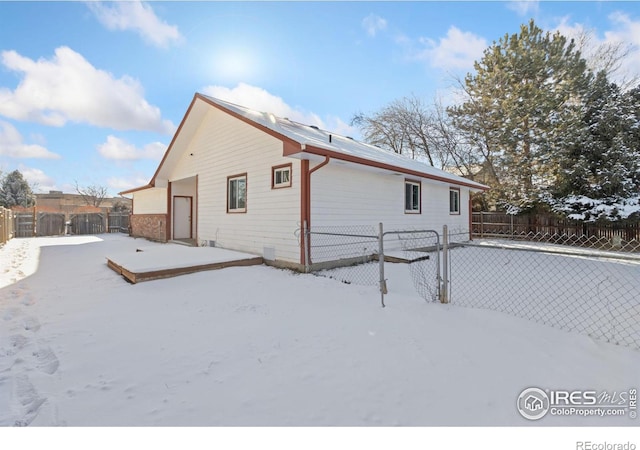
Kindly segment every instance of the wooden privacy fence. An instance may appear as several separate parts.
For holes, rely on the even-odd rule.
[[[58,236],[68,234],[78,235],[97,234],[108,232],[120,232],[127,233],[129,225],[129,213],[90,213],[70,214],[68,221],[63,212],[45,212],[34,209],[33,211],[21,212],[12,212],[8,210],[11,215],[10,228],[13,237]],[[4,232],[0,228],[0,233]]]
[[[106,215],[101,213],[88,213],[84,214],[74,214],[70,215],[70,224],[71,228],[70,230],[71,234],[81,235],[94,234],[100,234],[105,232],[106,228]]]
[[[108,214],[108,229],[110,233],[118,233],[116,232],[129,233],[129,212],[113,212]]]
[[[65,215],[61,213],[38,212],[36,219],[36,236],[55,236],[65,234]]]
[[[35,236],[35,226],[36,224],[35,211],[33,212],[14,212],[14,237],[31,237]]]
[[[605,240],[613,241],[617,239],[629,242],[640,242],[640,221],[594,222],[587,222],[561,218],[556,216],[543,214],[534,214],[512,215],[502,212],[473,212],[472,217],[472,236],[481,238],[492,237],[518,239],[525,239],[531,236],[570,236],[579,238]]]
[[[13,237],[14,231],[13,220],[13,215],[12,211],[3,207],[0,207],[0,244],[3,244]]]

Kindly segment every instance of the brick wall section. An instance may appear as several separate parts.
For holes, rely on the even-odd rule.
[[[166,242],[167,240],[166,233],[167,229],[166,224],[167,218],[167,214],[136,214],[130,216],[131,234],[134,237],[142,237],[157,241]]]

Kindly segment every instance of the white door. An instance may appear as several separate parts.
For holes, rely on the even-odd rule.
[[[192,219],[191,217],[192,213],[192,197],[176,196],[173,202],[173,239],[188,239],[192,238],[192,229],[191,225]]]

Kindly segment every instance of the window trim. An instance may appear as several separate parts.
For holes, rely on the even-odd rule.
[[[405,214],[421,214],[422,210],[422,184],[420,180],[409,179],[405,179],[404,182],[403,198],[404,206],[404,210]],[[409,210],[405,207],[407,206],[406,187],[409,184],[414,186],[418,186],[418,210],[412,210],[414,209]]]
[[[450,187],[449,192],[449,214],[452,215],[460,215],[461,213],[461,192],[460,188],[452,187]],[[452,209],[451,199],[451,195],[454,191],[457,195],[457,211]]]
[[[227,177],[226,212],[230,214],[242,214],[247,212],[248,201],[247,197],[248,189],[248,181],[247,172],[238,174]],[[245,207],[232,209],[230,207],[230,181],[239,179],[244,179],[245,183]]]
[[[292,187],[292,172],[293,174],[292,166],[292,162],[287,164],[278,165],[272,167],[271,174],[271,189],[280,189]],[[284,169],[288,169],[289,173],[289,182],[285,183],[276,184],[276,172]]]

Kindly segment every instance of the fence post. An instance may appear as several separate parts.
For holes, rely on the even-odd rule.
[[[384,247],[383,243],[384,237],[383,227],[383,223],[379,223],[379,237],[378,235],[379,247],[378,251],[379,269],[380,280],[379,282],[381,297],[381,304],[383,308],[385,307],[384,296],[387,292],[386,281],[384,275]]]
[[[310,273],[309,247],[309,232],[307,222],[308,221],[304,220],[303,225],[303,237],[304,255],[305,273]]]
[[[511,238],[513,241],[514,237],[514,218],[513,214],[510,214],[510,228]]]
[[[448,282],[449,284],[448,261],[449,257],[448,252],[448,246],[449,240],[448,229],[447,225],[443,225],[443,246],[442,250],[443,254],[443,276],[442,287],[440,293],[440,300],[442,304],[448,303]]]

